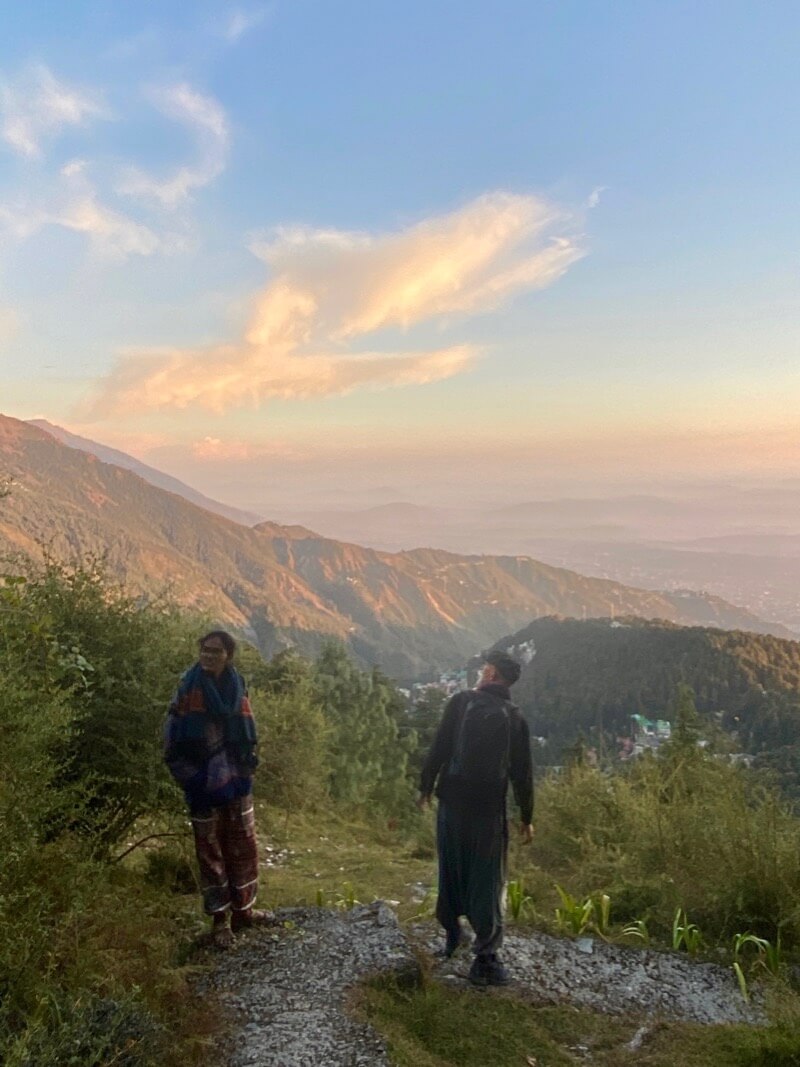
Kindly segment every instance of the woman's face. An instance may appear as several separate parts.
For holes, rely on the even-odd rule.
[[[216,676],[221,674],[228,662],[229,657],[219,637],[209,637],[200,647],[199,661],[202,669]]]

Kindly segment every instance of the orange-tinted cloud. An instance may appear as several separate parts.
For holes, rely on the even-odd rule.
[[[434,382],[463,372],[479,354],[474,346],[465,344],[419,351],[356,349],[356,341],[388,328],[404,328],[420,323],[440,325],[450,318],[492,310],[517,293],[549,285],[583,254],[574,240],[552,230],[568,225],[564,216],[537,198],[497,193],[480,198],[459,211],[420,223],[399,233],[379,236],[301,229],[281,230],[251,246],[273,269],[276,275],[258,299],[243,340],[200,349],[160,350],[126,356],[102,385],[93,405],[93,412],[154,410],[198,406],[218,412],[271,399],[343,394],[362,387],[379,388]]]
[[[403,327],[448,316],[490,311],[518,292],[546,287],[584,254],[574,239],[551,235],[555,226],[567,224],[563,214],[536,197],[496,193],[483,196],[458,211],[422,222],[399,233],[378,236],[309,229],[280,229],[269,237],[253,240],[252,250],[278,271],[285,283],[316,296],[318,316],[339,340],[355,337],[388,327]]]

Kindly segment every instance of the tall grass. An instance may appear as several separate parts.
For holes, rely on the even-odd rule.
[[[660,759],[643,758],[625,774],[607,775],[596,769],[580,766],[545,780],[538,791],[535,858],[540,880],[569,886],[571,892],[589,894],[601,887],[610,895],[613,921],[626,923],[648,918],[650,929],[670,941],[676,909],[682,908],[707,937],[726,940],[744,929],[774,942],[779,933],[785,947],[800,948],[800,823],[775,794],[760,787],[748,772],[726,765],[692,746],[677,746]],[[536,876],[532,873],[525,876],[529,885]]]

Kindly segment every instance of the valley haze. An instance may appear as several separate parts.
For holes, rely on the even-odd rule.
[[[475,500],[470,506],[438,507],[397,500],[366,507],[311,510],[283,501],[270,512],[270,518],[287,525],[301,525],[327,537],[393,553],[427,547],[465,554],[524,555],[584,574],[653,590],[699,590],[721,597],[786,630],[800,636],[800,480],[785,479],[767,487],[730,483],[693,483],[665,485],[656,493],[540,499],[523,503]],[[117,450],[71,433],[42,419],[31,422],[66,444],[138,473],[146,480],[239,523],[254,525],[265,517],[210,499],[185,484]],[[391,487],[375,487],[375,495],[391,496]]]

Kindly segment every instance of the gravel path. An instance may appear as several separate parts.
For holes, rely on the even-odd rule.
[[[347,992],[368,975],[378,972],[418,973],[417,963],[391,909],[379,902],[345,912],[328,909],[285,909],[278,913],[279,926],[252,932],[240,938],[234,948],[220,955],[212,975],[198,983],[199,994],[213,993],[228,1012],[233,1025],[229,1040],[218,1063],[227,1067],[389,1067],[384,1041],[368,1026],[354,1021],[346,1013]]]
[[[536,932],[518,932],[512,928],[506,935],[502,956],[513,979],[511,988],[536,1004],[566,1004],[612,1014],[637,1014],[709,1024],[734,1023],[764,1024],[765,1020],[756,992],[748,1005],[741,996],[732,968],[709,963],[691,961],[686,955],[610,945],[598,939],[582,938],[577,940],[558,938]],[[444,983],[465,984],[471,958],[469,953],[461,953],[454,960],[435,960],[433,975]],[[429,924],[412,928],[412,937],[425,952],[432,952],[442,944],[441,935]]]
[[[214,996],[227,1011],[232,1024],[229,1039],[217,1063],[224,1067],[390,1067],[384,1042],[368,1025],[354,1021],[346,1012],[349,991],[368,975],[393,971],[414,980],[420,972],[412,946],[429,955],[442,945],[441,933],[431,923],[414,925],[406,938],[389,906],[377,902],[348,912],[319,908],[285,909],[278,913],[278,926],[249,932],[230,951],[220,954],[212,972],[196,983],[198,995]],[[659,1019],[676,1019],[709,1024],[743,1022],[757,1025],[765,1022],[760,1006],[743,1002],[731,969],[708,963],[697,963],[677,954],[619,947],[590,939],[569,940],[511,928],[502,954],[513,979],[510,990],[535,1004],[566,1004],[616,1014],[638,1014],[647,1025]],[[465,988],[471,955],[463,952],[453,960],[433,960],[433,979]]]

